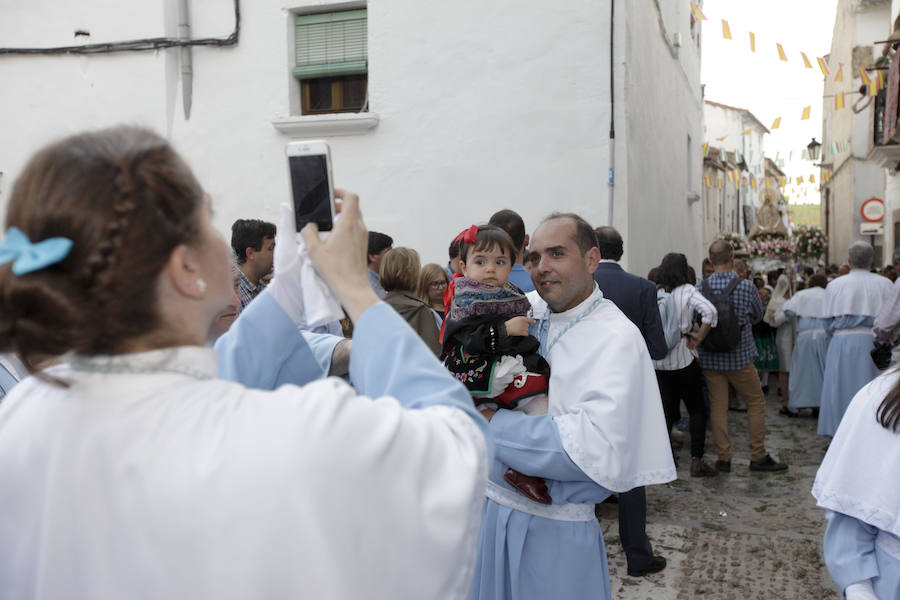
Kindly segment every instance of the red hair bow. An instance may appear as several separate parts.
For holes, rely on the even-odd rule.
[[[441,325],[439,336],[439,342],[443,345],[444,337],[444,326],[449,316],[453,297],[455,290],[455,280],[463,276],[459,273],[454,273],[444,292],[444,301],[445,315]]]
[[[477,225],[473,225],[467,229],[462,232],[454,239],[454,243],[458,243],[462,240],[467,244],[471,244],[475,243],[479,227]]]

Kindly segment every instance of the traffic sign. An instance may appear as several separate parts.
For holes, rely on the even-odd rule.
[[[860,224],[860,235],[884,235],[884,223],[867,223],[865,222]]]
[[[861,209],[861,215],[864,220],[871,223],[877,222],[881,222],[884,218],[886,211],[884,202],[878,198],[873,197],[863,202]]]

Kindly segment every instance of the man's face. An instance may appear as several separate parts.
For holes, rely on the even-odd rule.
[[[275,242],[274,237],[264,237],[261,246],[260,250],[255,251],[252,258],[256,271],[260,273],[260,277],[265,274],[270,272],[273,267],[274,252]],[[250,282],[255,284],[257,282]]]
[[[380,265],[383,258],[392,248],[391,245],[380,252],[376,254],[368,254],[369,264],[369,268],[377,274],[380,270]]]
[[[592,275],[599,261],[599,252],[595,247],[583,255],[573,239],[576,229],[574,222],[566,217],[547,221],[540,225],[531,237],[530,259],[532,280],[538,293],[548,304],[553,312],[563,312],[576,306],[588,297],[592,292],[594,283]]]

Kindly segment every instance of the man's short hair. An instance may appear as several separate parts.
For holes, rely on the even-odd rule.
[[[826,288],[828,281],[826,276],[819,274],[815,274],[810,277],[808,281],[808,288],[817,287]]]
[[[489,224],[496,226],[505,231],[509,235],[517,249],[517,253],[522,251],[525,243],[525,236],[526,234],[524,221],[518,213],[509,209],[503,209],[493,214],[489,220]]]
[[[448,256],[450,261],[451,261],[459,257],[460,254],[459,241],[454,239],[450,244],[448,250]]]
[[[247,259],[246,252],[247,248],[252,248],[257,251],[261,250],[264,238],[273,238],[276,234],[276,226],[272,223],[263,221],[259,219],[237,219],[232,226],[232,230],[231,245],[238,264],[244,264]]]
[[[709,246],[709,258],[711,263],[714,267],[728,264],[733,259],[733,249],[730,243],[724,240],[716,240]]]
[[[603,259],[610,259],[615,261],[619,261],[624,251],[624,244],[621,234],[614,228],[610,226],[601,226],[596,229],[595,233],[597,240],[597,246]]]
[[[375,231],[368,231],[368,243],[367,254],[369,255],[378,254],[393,245],[393,239],[386,234]]]
[[[871,267],[874,256],[874,252],[873,248],[869,243],[862,241],[857,241],[849,246],[849,263],[852,268],[858,268],[867,269]]]
[[[573,213],[562,213],[554,212],[543,220],[542,223],[557,219],[569,219],[573,221],[575,225],[575,232],[572,238],[575,243],[583,256],[592,248],[597,247],[597,241],[595,233],[590,224],[577,214]]]

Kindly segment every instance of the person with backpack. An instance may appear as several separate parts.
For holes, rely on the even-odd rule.
[[[732,448],[728,433],[728,385],[733,386],[747,406],[751,456],[750,471],[775,472],[788,470],[786,464],[775,461],[767,452],[765,446],[765,398],[753,360],[757,353],[750,326],[762,318],[763,308],[756,289],[749,281],[741,279],[733,272],[734,256],[732,247],[727,241],[717,240],[709,246],[709,257],[715,272],[698,286],[702,294],[716,307],[717,325],[707,336],[700,347],[700,361],[709,391],[711,428],[718,457],[715,466],[719,472],[731,472]]]
[[[684,401],[690,417],[691,457],[690,473],[692,477],[718,476],[718,471],[702,460],[705,451],[706,417],[702,389],[702,374],[698,359],[697,347],[717,323],[717,313],[715,307],[689,281],[687,258],[681,253],[669,253],[663,258],[657,277],[659,306],[668,349],[667,355],[663,359],[653,361],[669,433],[678,417],[680,402]],[[695,325],[695,315],[699,316],[701,324]]]

